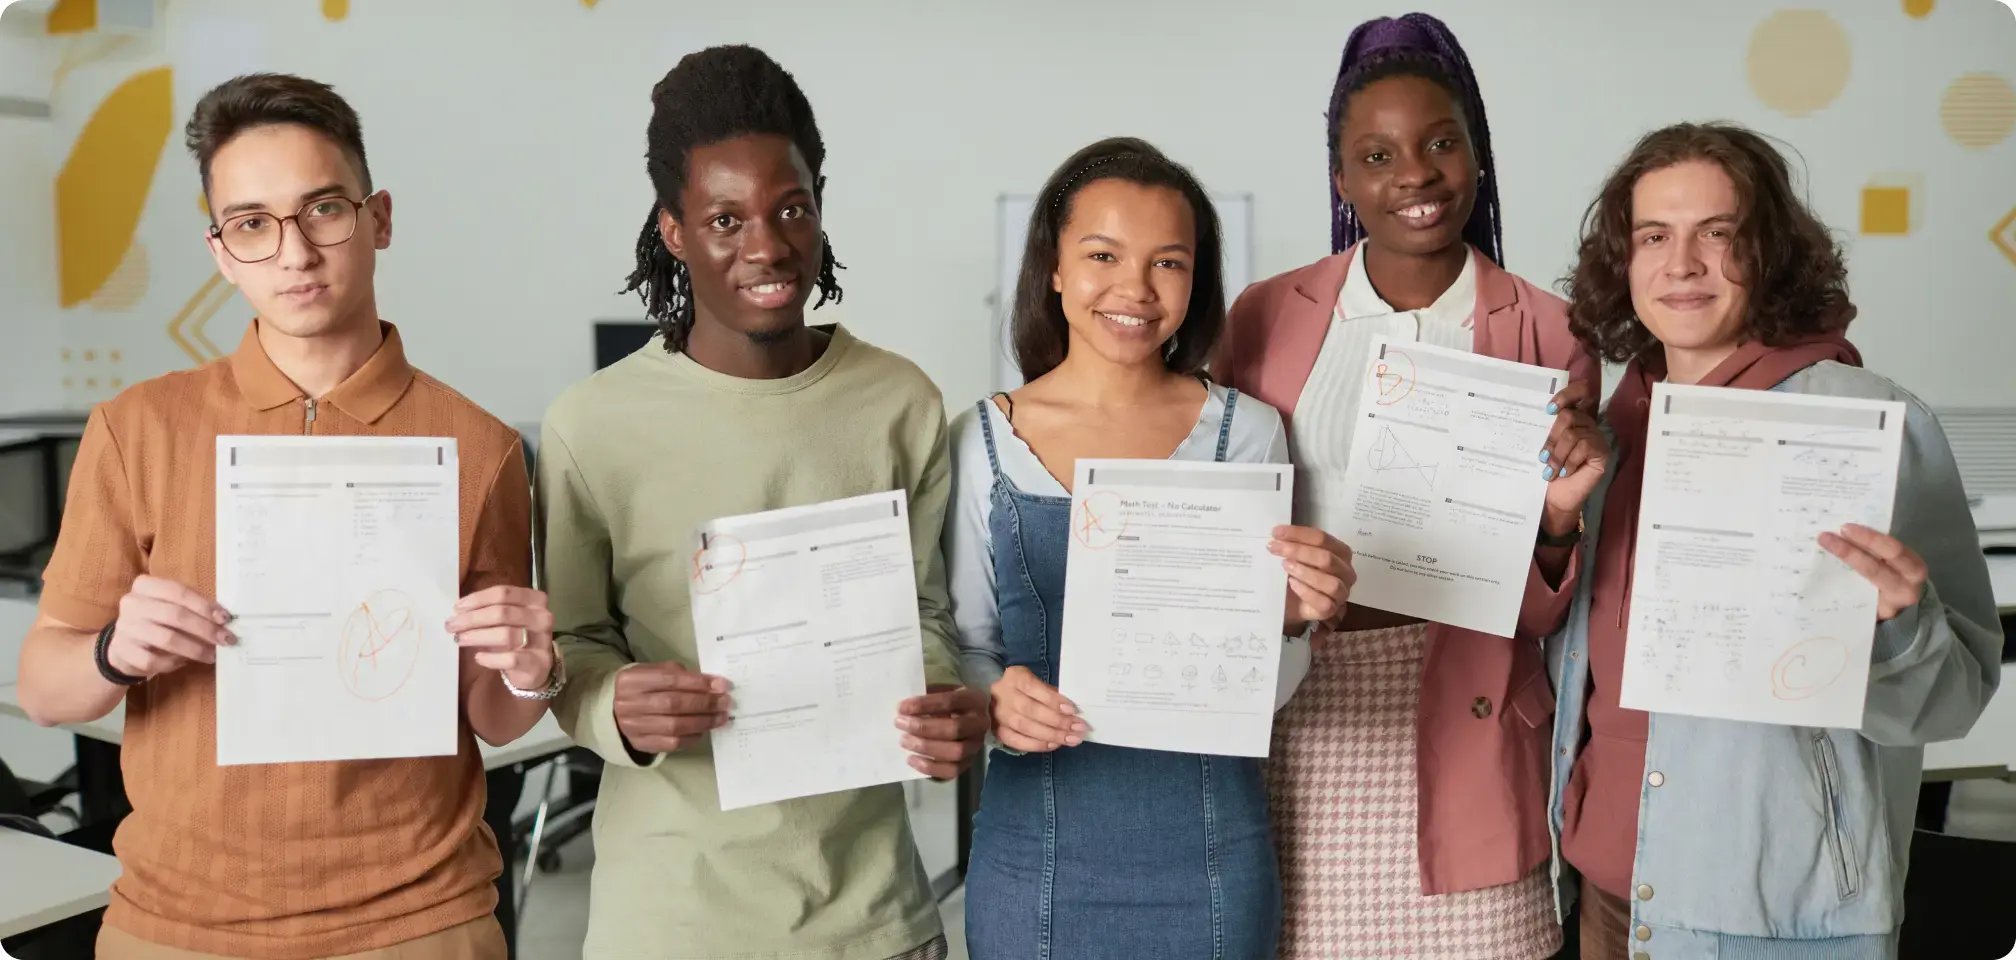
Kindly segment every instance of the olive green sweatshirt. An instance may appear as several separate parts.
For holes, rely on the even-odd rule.
[[[883,960],[917,947],[941,932],[935,903],[909,827],[902,788],[894,783],[727,812],[720,811],[711,754],[705,745],[640,764],[618,733],[613,710],[616,671],[630,663],[673,661],[699,669],[687,592],[691,545],[696,526],[717,518],[894,489],[907,490],[927,681],[957,683],[957,660],[939,543],[950,483],[945,419],[939,392],[917,367],[836,327],[821,358],[801,374],[778,380],[745,380],[721,374],[663,349],[660,339],[569,389],[545,415],[538,471],[543,575],[570,679],[553,710],[566,732],[607,761],[593,829],[596,851],[585,958],[801,958]]]

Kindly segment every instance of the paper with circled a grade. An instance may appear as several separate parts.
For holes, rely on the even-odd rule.
[[[1797,726],[1858,728],[1862,723],[1877,614],[1877,588],[1819,545],[1817,536],[1852,522],[1887,532],[1891,519],[1906,408],[1899,402],[1783,394],[1765,391],[1657,384],[1652,395],[1621,698],[1622,706],[1635,709]]]
[[[1353,433],[1342,501],[1350,505],[1351,528],[1328,531],[1351,548],[1356,579],[1350,602],[1505,637],[1513,636],[1531,568],[1547,487],[1541,455],[1556,419],[1546,406],[1569,383],[1566,372],[1412,342],[1374,338],[1365,361],[1369,369],[1358,401],[1361,424]]]
[[[1293,469],[1290,465],[1080,459],[1075,468],[1062,629],[1059,692],[1077,706],[1093,743],[1182,752],[1257,757],[1268,753],[1282,650],[1287,578],[1281,559],[1266,550],[1274,528],[1291,521]]]
[[[222,765],[453,755],[459,750],[459,648],[446,627],[459,593],[459,483],[457,445],[452,437],[219,436],[216,447],[216,600],[236,617],[229,626],[239,643],[218,648],[216,675],[217,762]]]
[[[730,722],[710,735],[719,802],[723,810],[925,777],[910,765],[895,723],[901,701],[927,692],[907,496],[900,490],[715,520],[698,531],[689,587],[700,670],[730,681]]]

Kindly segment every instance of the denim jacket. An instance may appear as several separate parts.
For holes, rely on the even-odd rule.
[[[1784,392],[1903,401],[1907,406],[1891,533],[1924,557],[1930,572],[1919,604],[1876,626],[1865,714],[1860,730],[1804,728],[1654,713],[1650,716],[1645,777],[1639,781],[1639,823],[1630,902],[1633,955],[1654,960],[1886,960],[1894,958],[1925,743],[1965,736],[1999,683],[2001,634],[1984,558],[1953,457],[1941,428],[1921,401],[1876,373],[1828,361],[1803,369],[1772,389]],[[1549,811],[1559,905],[1571,898],[1560,853],[1564,792],[1581,746],[1589,686],[1588,623],[1594,549],[1583,549],[1581,582],[1565,627],[1547,641],[1548,665],[1557,695]],[[1599,538],[1604,488],[1599,487],[1585,509],[1585,537]]]

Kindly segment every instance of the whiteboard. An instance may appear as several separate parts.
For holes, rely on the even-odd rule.
[[[1029,220],[1035,204],[1034,194],[1002,194],[997,200],[997,282],[994,298],[992,363],[995,390],[1009,391],[1025,383],[1015,362],[1009,328]],[[1223,251],[1226,306],[1252,282],[1252,194],[1211,194],[1211,199],[1219,215]]]

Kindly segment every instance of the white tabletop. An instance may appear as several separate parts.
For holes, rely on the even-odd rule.
[[[549,712],[524,735],[504,746],[497,747],[478,742],[486,770],[493,770],[556,753],[573,745]],[[64,729],[102,742],[118,744],[123,738],[124,706],[123,702],[106,716],[93,721],[62,725]],[[0,714],[19,718],[25,721],[28,717],[19,704],[18,691],[14,683],[0,684]]]
[[[2016,554],[1993,554],[1986,557],[1990,574],[1992,594],[1998,607],[1998,612],[2005,616],[2016,614]]]
[[[0,937],[7,937],[40,927],[107,905],[110,887],[121,871],[117,859],[86,849],[7,828],[0,828],[0,863],[7,865],[0,872]]]
[[[2006,677],[1966,738],[1930,744],[1924,750],[1924,769],[1928,774],[1945,775],[1939,779],[1979,777],[1986,778],[2006,778],[2016,773],[2016,692],[2011,691],[2013,677]]]

